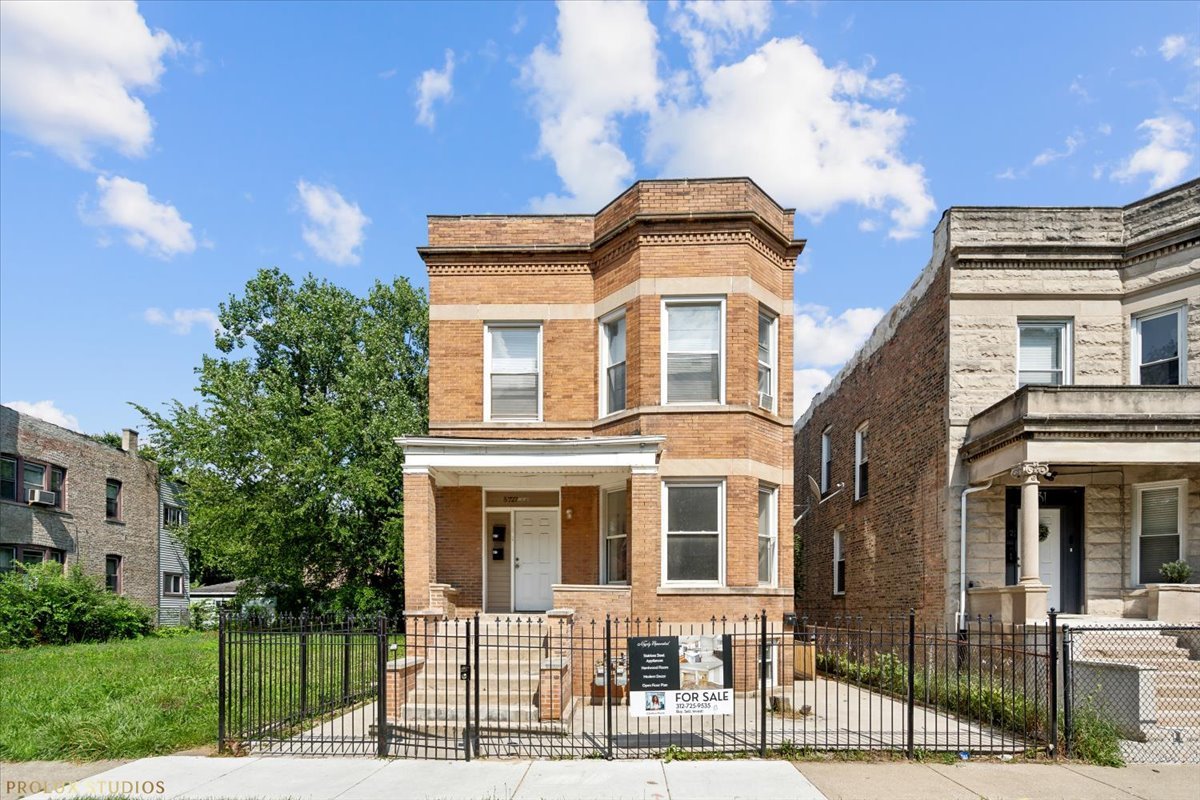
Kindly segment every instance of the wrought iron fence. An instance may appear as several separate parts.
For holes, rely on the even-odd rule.
[[[1103,626],[1085,625],[1063,627],[1064,705],[1063,723],[1065,748],[1116,745],[1121,759],[1128,762],[1200,762],[1200,625],[1145,623]]]
[[[447,618],[434,614],[409,616],[403,637],[389,620],[223,615],[220,621],[220,749],[261,754],[349,754],[454,759],[494,756],[635,758],[676,752],[788,754],[811,750],[969,751],[975,753],[1011,753],[1055,749],[1057,652],[1053,618],[1044,626],[1004,627],[978,619],[961,631],[923,624],[911,613],[881,619],[754,616],[685,624],[635,618],[581,619],[568,615]],[[668,711],[654,692],[635,692],[641,642],[665,648],[683,700]],[[719,697],[704,714],[682,702]]]

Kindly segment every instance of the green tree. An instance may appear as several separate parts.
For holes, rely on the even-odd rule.
[[[261,270],[246,286],[242,297],[232,296],[219,307],[218,356],[205,356],[198,370],[200,404],[187,406],[176,400],[162,414],[137,406],[150,423],[152,441],[164,466],[183,483],[190,514],[185,537],[210,570],[258,582],[284,606],[360,611],[393,610],[402,606],[402,454],[392,437],[426,432],[428,415],[428,305],[424,293],[401,278],[389,284],[376,282],[365,299],[310,275],[298,285],[277,269]]]

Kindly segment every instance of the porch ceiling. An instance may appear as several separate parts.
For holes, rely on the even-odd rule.
[[[1148,387],[1134,386],[1104,387],[1029,387],[1021,389],[970,419],[961,453],[973,482],[1000,475],[1025,460],[1057,464],[1177,464],[1200,463],[1200,387]]]
[[[592,437],[573,439],[488,439],[440,437],[399,437],[394,440],[405,452],[405,472],[433,472],[441,483],[474,483],[484,481],[487,476],[521,476],[532,478],[562,476],[567,483],[584,483],[595,476],[628,474],[634,471],[655,471],[665,441],[665,436]]]

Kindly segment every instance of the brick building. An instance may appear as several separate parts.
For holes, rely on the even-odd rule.
[[[8,571],[17,560],[26,564],[55,561],[68,566],[79,565],[85,573],[104,581],[110,590],[127,596],[161,613],[161,608],[172,608],[180,592],[186,609],[186,567],[181,581],[170,581],[163,574],[161,540],[173,554],[179,549],[165,518],[156,463],[139,457],[137,431],[124,430],[120,449],[0,405],[0,571]],[[166,559],[169,574],[180,574],[179,559]]]
[[[933,256],[903,299],[884,316],[872,335],[795,425],[799,560],[798,605],[805,610],[871,612],[917,608],[929,619],[949,621],[965,611],[1019,623],[1044,616],[1046,608],[1111,617],[1162,617],[1159,565],[1182,558],[1200,567],[1200,180],[1118,208],[950,208],[934,231]],[[1200,619],[1200,592],[1169,589],[1187,616]]]
[[[779,520],[789,520],[792,507],[792,310],[794,262],[804,243],[793,238],[793,217],[747,179],[639,181],[595,215],[430,216],[428,245],[418,249],[428,268],[430,289],[430,436],[398,439],[405,452],[405,588],[407,608],[506,613],[573,608],[583,617],[641,615],[681,621],[768,611],[776,620],[793,602],[791,536],[779,536]]]

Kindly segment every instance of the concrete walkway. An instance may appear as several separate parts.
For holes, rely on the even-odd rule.
[[[487,760],[468,763],[354,758],[218,758],[171,756],[130,762],[59,789],[29,796],[40,799],[87,795],[144,798],[255,798],[262,800],[658,800],[868,800],[875,798],[894,800],[970,799],[1195,800],[1200,765],[1140,765],[1119,769],[1060,764],[977,763],[937,765],[896,762],[869,763],[738,760],[724,761],[523,761]],[[18,765],[5,764],[0,781],[13,780]],[[23,795],[6,786],[8,798]]]

